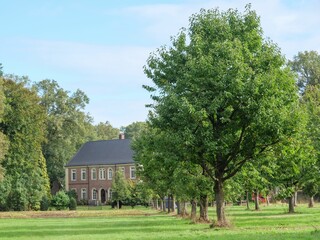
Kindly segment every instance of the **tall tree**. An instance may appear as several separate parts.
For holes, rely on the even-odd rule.
[[[101,122],[94,126],[96,134],[96,139],[99,140],[106,140],[115,139],[119,137],[119,129],[115,128],[107,121],[105,123]]]
[[[40,103],[44,108],[46,112],[46,125],[47,129],[46,136],[46,142],[42,144],[42,149],[46,162],[50,179],[51,186],[54,192],[58,191],[60,187],[64,185],[64,166],[70,159],[81,145],[89,138],[87,131],[91,124],[92,119],[84,111],[84,109],[89,100],[85,93],[79,90],[71,94],[67,91],[61,88],[56,81],[47,79],[34,84],[34,86],[40,97]]]
[[[292,70],[297,73],[298,77],[297,79],[297,83],[301,93],[305,93],[304,92],[309,85],[314,86],[320,84],[320,55],[315,51],[303,51],[305,52],[300,52],[296,55],[292,61],[289,61],[289,65],[290,65]]]
[[[120,171],[120,170],[116,171],[116,172],[112,182],[112,200],[116,201],[117,203],[117,207],[119,210],[120,206],[120,201],[124,201],[125,199],[130,198],[130,188],[129,184],[125,178],[123,172]]]
[[[40,100],[35,92],[26,87],[27,78],[14,77],[13,79],[6,77],[4,80],[4,90],[7,106],[5,112],[3,121],[0,125],[0,129],[8,138],[10,142],[8,152],[2,164],[6,171],[6,179],[8,178],[11,183],[7,201],[9,208],[15,210],[36,209],[40,209],[40,201],[44,195],[48,195],[48,187],[49,181],[46,170],[46,166],[44,160],[41,149],[41,145],[45,139],[45,124],[45,111],[39,104]]]
[[[139,136],[139,135],[143,133],[143,132],[147,127],[147,126],[146,122],[133,122],[124,128],[124,133],[126,138],[131,139],[132,139]]]
[[[261,29],[259,18],[249,5],[243,14],[231,9],[225,12],[221,12],[217,9],[209,10],[202,10],[197,14],[191,16],[189,30],[182,30],[172,41],[172,47],[161,47],[157,52],[150,55],[145,70],[146,76],[153,81],[154,86],[145,86],[146,90],[151,91],[154,102],[151,106],[153,111],[149,116],[150,124],[185,138],[185,147],[195,149],[194,154],[200,156],[191,161],[202,166],[206,173],[214,183],[217,217],[217,225],[224,226],[228,224],[224,211],[224,182],[234,176],[241,168],[246,161],[254,161],[263,152],[271,146],[279,142],[285,136],[291,133],[296,118],[290,117],[292,104],[297,101],[296,89],[292,73],[284,66],[285,61],[276,45],[270,41],[265,41]]]
[[[3,78],[1,77],[2,73],[1,71],[2,67],[0,63],[0,124],[3,120],[3,116],[5,108],[5,97],[3,87]],[[0,131],[0,163],[4,158],[5,154],[7,153],[8,147],[8,140],[6,136],[4,135],[2,131]],[[0,181],[3,180],[4,174],[4,170],[0,164]]]

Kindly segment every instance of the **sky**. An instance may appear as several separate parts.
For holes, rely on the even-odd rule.
[[[189,18],[192,14],[199,12],[201,8],[219,8],[222,12],[233,7],[243,12],[246,4],[251,3],[252,9],[256,11],[260,18],[265,38],[269,38],[281,48],[282,54],[291,59],[301,51],[307,51],[314,50],[320,53],[320,1],[316,0],[209,0],[205,1],[201,0],[140,0],[120,0],[0,0],[0,20],[1,24],[0,37],[0,60],[5,74],[12,74],[29,77],[31,81],[38,82],[44,79],[54,79],[63,89],[72,93],[79,89],[85,92],[90,101],[85,110],[93,117],[95,124],[108,121],[113,126],[119,128],[137,121],[143,121],[147,120],[148,110],[145,105],[151,103],[150,94],[142,88],[143,84],[152,85],[151,80],[147,78],[143,72],[143,68],[151,52],[164,45],[171,46],[170,37],[176,35],[182,27],[188,28]]]

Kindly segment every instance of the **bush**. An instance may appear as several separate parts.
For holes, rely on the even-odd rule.
[[[75,198],[71,197],[70,199],[69,206],[69,210],[76,210],[77,206],[77,202]]]
[[[50,205],[50,201],[47,196],[43,196],[41,201],[40,204],[40,210],[43,211],[47,211],[49,209]]]
[[[69,207],[70,200],[68,195],[63,191],[59,191],[54,197],[53,195],[52,203],[52,207],[53,205],[56,209],[57,210],[61,210],[65,209]]]

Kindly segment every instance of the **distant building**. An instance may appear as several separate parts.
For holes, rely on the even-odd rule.
[[[91,204],[101,203],[103,204],[112,199],[112,180],[117,170],[122,171],[126,179],[136,179],[136,173],[135,164],[133,158],[133,151],[131,148],[131,140],[125,139],[123,134],[120,134],[119,139],[113,140],[109,140],[93,141],[85,143],[70,161],[65,165],[66,177],[65,176],[66,184],[66,190],[73,190],[77,193],[78,201],[83,200]]]

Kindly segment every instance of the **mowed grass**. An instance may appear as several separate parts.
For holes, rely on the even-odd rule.
[[[244,206],[231,206],[226,209],[227,215],[232,224],[231,228],[210,228],[208,224],[193,224],[187,219],[182,219],[170,214],[160,213],[150,209],[142,208],[116,210],[108,208],[103,208],[98,210],[83,208],[79,210],[70,212],[71,211],[27,212],[16,212],[0,213],[0,239],[44,239],[48,240],[53,239],[93,239],[165,239],[217,239],[221,240],[232,239],[260,240],[307,239],[320,239],[320,205],[310,210],[304,204],[296,208],[297,213],[293,214],[287,214],[287,205],[277,205],[275,206],[262,206],[260,211],[245,210]],[[210,218],[215,219],[214,208],[210,208]]]

